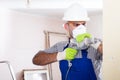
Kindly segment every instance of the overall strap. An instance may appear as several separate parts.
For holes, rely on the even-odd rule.
[[[88,51],[87,53],[88,48],[86,49],[81,50],[82,58],[87,58]]]
[[[64,48],[63,49],[64,51],[67,47],[68,49],[68,47],[70,43],[70,38],[68,38],[68,42]]]

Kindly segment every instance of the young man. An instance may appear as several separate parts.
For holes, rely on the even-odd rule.
[[[65,30],[68,32],[69,37],[69,41],[66,41],[57,43],[53,46],[48,49],[44,50],[45,51],[40,51],[34,56],[33,60],[33,64],[40,65],[44,65],[52,63],[58,61],[60,61],[60,67],[62,75],[62,80],[101,80],[99,76],[101,64],[102,58],[102,44],[101,40],[94,38],[88,33],[87,33],[85,25],[86,23],[89,19],[86,9],[82,7],[78,4],[73,4],[75,5],[70,6],[66,12],[64,14],[63,20],[67,21],[66,22],[64,25]],[[84,57],[86,56],[81,53],[87,53],[87,60],[89,60],[90,59],[92,63],[94,71],[90,71],[92,72],[88,75],[90,75],[95,73],[95,75],[94,79],[90,78],[89,79],[80,77],[82,75],[78,75],[82,73],[80,73],[76,74],[75,72],[74,79],[69,79],[70,76],[73,76],[69,74],[69,68],[70,70],[75,66],[77,68],[76,66],[80,66],[80,68],[82,63],[85,66],[84,64],[88,63],[83,61],[86,61],[83,58]],[[66,70],[62,70],[62,67],[66,68],[64,67],[67,66],[66,72],[63,72]],[[79,65],[77,65],[73,63],[77,63]],[[85,69],[83,66],[81,69]],[[70,67],[69,64],[72,64]],[[85,76],[87,74],[83,75]],[[81,51],[84,50],[86,51]],[[82,61],[81,60],[82,57]],[[88,77],[87,75],[86,77]],[[79,62],[76,62],[77,61]],[[71,73],[72,75],[72,72]]]

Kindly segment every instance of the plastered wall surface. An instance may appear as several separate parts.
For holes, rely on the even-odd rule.
[[[107,0],[105,0],[104,3],[104,8],[103,13],[104,11],[103,18],[103,32],[104,36],[103,34],[104,46],[103,44],[104,49],[103,51],[104,53],[103,66],[103,80],[120,80],[120,34],[119,36],[120,32],[120,20],[119,22],[120,15],[120,11],[119,7],[120,7],[119,5],[120,1],[118,0],[113,1]]]

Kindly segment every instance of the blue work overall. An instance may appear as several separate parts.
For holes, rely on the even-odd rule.
[[[96,75],[94,71],[93,65],[91,59],[88,59],[87,56],[88,53],[87,50],[81,50],[82,54],[82,58],[76,58],[70,61],[71,65],[72,63],[71,67],[67,66],[69,65],[69,62],[66,60],[64,60],[60,61],[59,65],[61,73],[62,79],[63,80],[97,80]]]

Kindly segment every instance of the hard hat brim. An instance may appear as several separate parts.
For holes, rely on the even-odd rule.
[[[61,19],[64,21],[89,21],[90,19],[91,18],[80,19],[76,19],[66,18]]]

